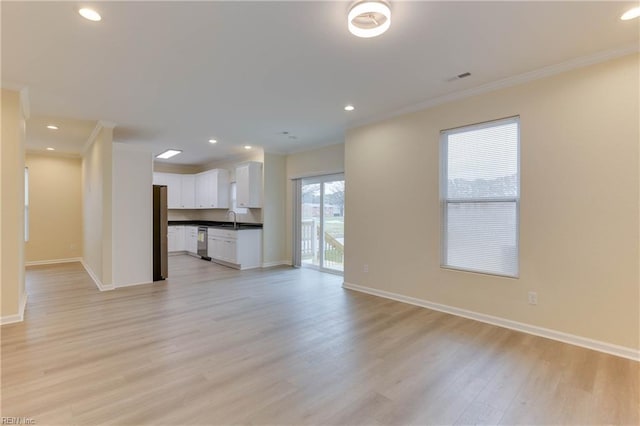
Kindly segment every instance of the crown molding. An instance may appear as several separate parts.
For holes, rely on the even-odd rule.
[[[403,115],[419,111],[450,102],[514,86],[577,69],[604,62],[635,53],[640,52],[640,43],[632,43],[621,47],[599,52],[535,70],[485,84],[472,88],[459,91],[428,99],[422,102],[415,104],[390,112],[375,115],[361,120],[357,120],[347,126],[348,130]]]
[[[116,127],[116,123],[111,122],[109,121],[99,120],[87,140],[84,144],[81,152],[81,156],[84,157],[84,156],[94,142],[97,137],[99,133],[102,129],[112,129]]]
[[[99,133],[102,129],[103,128],[102,123],[101,121],[98,121],[92,132],[85,143],[84,144],[81,151],[81,155],[83,158],[91,146],[93,144]]]
[[[43,156],[50,157],[56,157],[73,158],[77,159],[82,157],[79,153],[66,152],[54,151],[48,151],[44,149],[32,148],[27,148],[25,151],[26,154]]]

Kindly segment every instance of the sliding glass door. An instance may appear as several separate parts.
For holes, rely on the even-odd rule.
[[[341,273],[344,269],[344,217],[345,209],[344,199],[345,187],[343,174],[302,179],[300,184],[299,205],[299,218],[298,229],[299,241],[297,241],[300,263],[304,266],[308,266],[328,271]]]

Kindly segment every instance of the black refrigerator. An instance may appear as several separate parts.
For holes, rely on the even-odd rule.
[[[168,242],[167,238],[168,228],[167,203],[167,186],[161,185],[153,185],[153,281],[165,280],[168,276]]]

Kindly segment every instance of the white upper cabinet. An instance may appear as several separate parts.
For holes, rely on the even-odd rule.
[[[167,185],[167,207],[170,209],[174,209],[181,208],[181,194],[182,190],[181,186],[181,175],[169,173],[153,173],[153,185]]]
[[[153,175],[153,185],[164,185],[166,186],[168,182],[167,173],[154,172]]]
[[[228,171],[223,169],[213,169],[195,175],[195,202],[196,208],[229,208],[229,182]]]
[[[181,208],[188,209],[192,209],[196,208],[196,191],[195,187],[196,175],[188,174],[181,175]]]
[[[236,193],[237,207],[248,208],[262,208],[262,163],[258,162],[248,162],[236,166]]]
[[[157,172],[153,174],[153,185],[167,185],[167,208],[172,209],[224,209],[229,208],[229,171],[225,169],[213,169],[197,174],[183,174],[163,173]],[[261,167],[260,169],[260,180],[261,178]],[[261,162],[256,164],[261,166]],[[249,175],[252,173],[247,171]],[[242,205],[241,207],[249,206]]]

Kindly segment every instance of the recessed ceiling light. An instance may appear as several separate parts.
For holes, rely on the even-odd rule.
[[[382,34],[389,29],[391,22],[391,12],[389,6],[385,3],[381,1],[364,1],[354,5],[350,10],[348,16],[348,28],[351,33],[359,37],[366,38],[375,37]]]
[[[47,125],[47,127],[46,125],[47,129],[56,130],[60,129],[57,127],[59,126],[51,125]]]
[[[245,144],[244,149],[248,150],[252,149],[252,146],[248,145],[246,145]]]
[[[345,111],[351,111],[355,110],[355,107],[352,105],[346,105],[344,108]]]
[[[164,152],[160,154],[157,155],[156,158],[163,159],[167,159],[179,154],[183,151],[179,150],[177,150],[169,149]]]
[[[100,14],[96,11],[92,9],[88,8],[80,8],[78,12],[81,16],[88,20],[96,22],[101,20],[102,19]]]
[[[640,7],[636,7],[629,10],[623,14],[620,18],[622,20],[630,20],[636,18],[640,16]]]
[[[46,150],[50,151],[54,151],[55,149],[51,147],[47,147]]]
[[[213,144],[217,143],[217,140],[213,139],[211,139],[210,138],[209,143]]]

